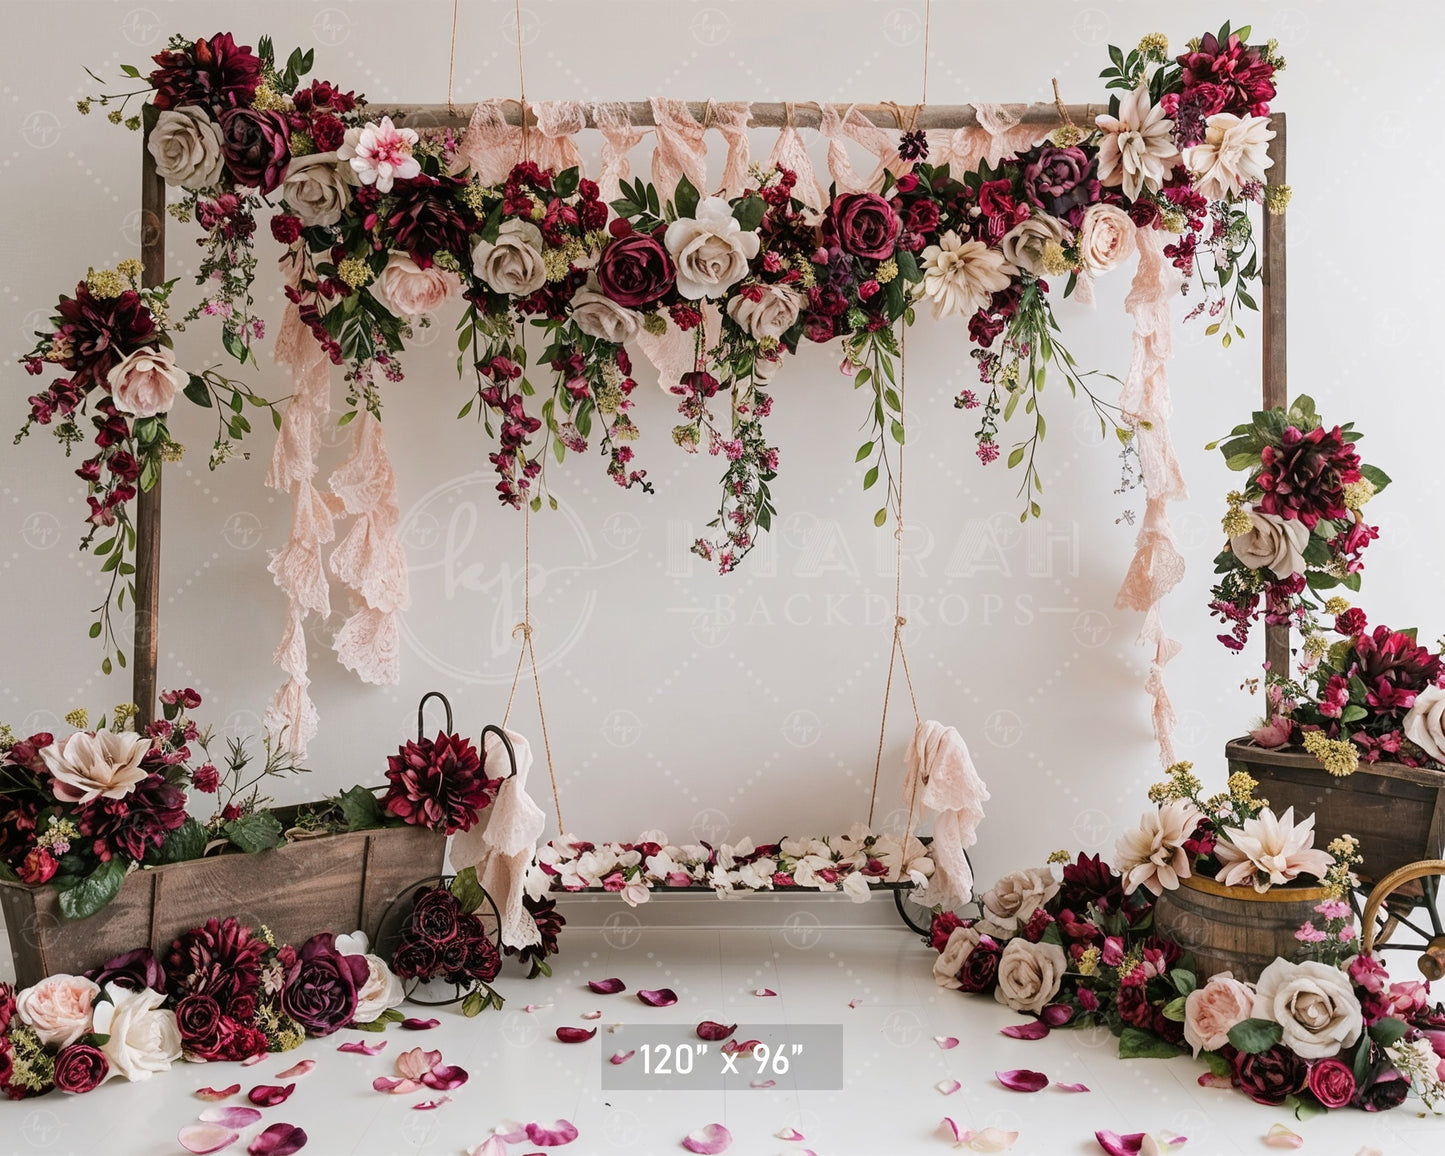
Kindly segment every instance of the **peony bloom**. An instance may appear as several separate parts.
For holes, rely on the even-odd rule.
[[[103,794],[77,811],[77,823],[81,835],[91,841],[91,850],[103,862],[118,856],[139,863],[152,850],[161,847],[167,833],[180,827],[186,819],[186,795],[181,788],[172,784],[158,771],[153,771],[136,783],[130,793],[120,798],[109,798]]]
[[[156,1072],[167,1070],[182,1056],[182,1045],[174,1013],[162,1007],[167,997],[162,993],[151,990],[136,992],[111,984],[104,989],[108,1002],[98,1003],[95,1008],[93,1029],[96,1035],[108,1037],[100,1048],[109,1064],[110,1073],[132,1081],[147,1079]]]
[[[299,950],[297,960],[288,971],[281,999],[281,1008],[312,1036],[328,1036],[351,1021],[358,1007],[358,988],[366,984],[370,977],[370,969],[364,957],[356,955],[342,955],[334,948],[334,937],[328,932],[311,937]]]
[[[339,159],[348,161],[362,184],[376,187],[380,193],[390,193],[396,180],[408,180],[420,174],[420,164],[411,151],[418,141],[418,134],[410,128],[397,128],[389,117],[383,117],[379,123],[347,130],[345,138],[337,153]]]
[[[1283,1030],[1282,1044],[1304,1059],[1311,1060],[1333,1056],[1357,1042],[1363,1030],[1361,1007],[1348,975],[1336,967],[1317,961],[1296,963],[1280,958],[1271,963],[1259,977],[1253,1010],[1253,1018],[1263,1018],[1279,1024]]]
[[[992,888],[978,896],[982,912],[977,927],[980,932],[1002,939],[1016,935],[1035,913],[1057,894],[1059,886],[1048,867],[1015,871],[997,881]]]
[[[64,1048],[92,1031],[93,999],[102,989],[88,978],[66,974],[55,974],[15,994],[15,1013],[21,1021],[33,1029],[43,1045]]]
[[[1247,513],[1252,528],[1246,533],[1230,536],[1230,547],[1237,558],[1251,570],[1268,569],[1277,579],[1284,579],[1305,572],[1303,552],[1310,539],[1310,528],[1300,520],[1287,520],[1278,515],[1250,509]]]
[[[614,301],[625,307],[643,309],[653,305],[675,287],[676,271],[666,250],[657,240],[646,234],[632,233],[611,241],[603,251],[596,269],[600,290]]]
[[[700,201],[693,218],[681,218],[669,225],[664,236],[664,243],[676,266],[678,291],[685,298],[692,300],[721,297],[728,289],[746,276],[749,270],[749,261],[757,256],[760,240],[756,232],[744,230],[723,198],[713,196]]]
[[[933,315],[939,319],[955,314],[969,317],[990,303],[994,293],[1008,288],[1014,272],[1001,252],[978,240],[962,241],[956,232],[948,229],[939,239],[939,243],[923,249],[923,295],[932,301]]]
[[[756,340],[768,339],[779,340],[796,322],[803,306],[803,298],[797,291],[785,285],[765,285],[759,287],[761,295],[755,300],[743,294],[734,295],[727,302],[727,313],[743,330]]]
[[[1186,150],[1184,156],[1185,164],[1195,176],[1195,185],[1198,192],[1210,200],[1219,200],[1239,193],[1246,183],[1264,183],[1266,172],[1274,163],[1267,153],[1268,143],[1275,135],[1266,116],[1239,117],[1225,112],[1208,117],[1204,142]]]
[[[1147,85],[1142,84],[1121,99],[1117,116],[1101,115],[1096,118],[1096,124],[1102,132],[1097,159],[1099,181],[1106,186],[1122,186],[1125,195],[1132,200],[1138,199],[1143,191],[1157,192],[1179,159],[1172,135],[1173,123],[1160,107],[1150,105]]]
[[[271,193],[279,186],[290,159],[289,122],[281,113],[240,108],[227,111],[221,115],[222,153],[231,176],[238,185],[257,188],[263,195]]]
[[[147,141],[147,147],[156,164],[156,171],[168,184],[194,190],[211,187],[219,181],[224,170],[220,129],[203,107],[191,105],[179,109],[161,111]]]
[[[1114,205],[1097,204],[1089,207],[1084,214],[1080,225],[1079,247],[1085,269],[1092,274],[1108,272],[1136,252],[1136,226],[1123,210]]]
[[[96,732],[78,732],[41,750],[40,754],[53,777],[52,790],[56,798],[64,802],[83,805],[100,798],[121,799],[130,793],[149,773],[140,766],[151,745],[151,739],[141,734],[103,730]]]
[[[996,1000],[1015,1011],[1038,1013],[1057,996],[1068,966],[1066,956],[1061,946],[1045,942],[1032,943],[1022,938],[1014,938],[1006,944],[998,961]]]
[[[293,214],[307,227],[334,225],[340,221],[349,204],[356,179],[351,166],[340,163],[337,151],[292,158],[280,185],[280,195]]]
[[[1417,693],[1414,703],[1405,717],[1403,727],[1406,737],[1420,747],[1436,762],[1445,763],[1445,691],[1438,686],[1432,685]]]
[[[832,201],[828,209],[825,226],[845,252],[864,258],[883,260],[893,257],[904,223],[887,199],[874,192],[839,193]]]
[[[148,346],[134,351],[108,371],[106,377],[117,411],[139,418],[147,418],[170,411],[178,392],[185,384],[189,375],[176,367],[172,350],[165,346]]]
[[[1239,1023],[1252,1016],[1255,998],[1254,986],[1235,980],[1229,972],[1222,972],[1212,977],[1203,987],[1197,988],[1186,997],[1183,1035],[1196,1057],[1203,1051],[1217,1051],[1228,1043],[1228,1032]]]
[[[496,241],[479,239],[472,250],[473,271],[492,291],[505,295],[523,297],[535,292],[546,283],[546,270],[542,254],[543,236],[537,226],[528,221],[512,218],[501,224]]]
[[[641,318],[637,313],[614,301],[603,292],[594,273],[589,276],[585,286],[574,294],[571,303],[572,319],[584,334],[619,345],[634,339],[642,328]]]
[[[376,281],[376,296],[398,317],[413,318],[434,312],[460,291],[460,281],[456,274],[434,265],[424,269],[405,253],[393,252]]]
[[[1215,879],[1231,887],[1251,883],[1257,892],[1264,893],[1272,885],[1284,885],[1305,873],[1322,879],[1335,860],[1325,851],[1314,848],[1313,814],[1296,824],[1291,806],[1279,817],[1266,807],[1254,818],[1245,820],[1241,828],[1225,827],[1223,839],[1215,845],[1215,854],[1222,866]]]
[[[1005,260],[1025,273],[1039,278],[1046,272],[1042,262],[1044,250],[1051,241],[1065,246],[1069,238],[1069,229],[1056,218],[1039,210],[1009,230],[1000,241],[1000,250]]]
[[[1117,843],[1118,869],[1124,877],[1124,894],[1131,894],[1141,886],[1158,896],[1164,889],[1176,890],[1180,879],[1191,876],[1189,856],[1183,845],[1192,836],[1202,814],[1188,799],[1175,799],[1143,814],[1139,827],[1121,837]]]

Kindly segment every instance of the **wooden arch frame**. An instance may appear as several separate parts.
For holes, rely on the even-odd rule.
[[[141,726],[153,718],[157,691],[162,485],[160,479],[136,499],[135,626],[132,654],[133,694]],[[1262,398],[1264,409],[1287,405],[1286,250],[1286,216],[1264,213],[1262,229]],[[141,192],[143,284],[151,288],[165,282],[166,186],[143,139]],[[443,104],[410,104],[387,107],[371,106],[372,111],[411,126],[464,128],[474,106],[450,106]],[[1096,116],[1108,111],[1106,105],[1035,103],[1022,109],[1019,123],[1051,129],[1070,123],[1092,125]],[[750,127],[817,127],[822,119],[820,105],[788,105],[779,102],[752,104]],[[919,108],[915,127],[922,129],[953,129],[979,126],[976,109],[971,105],[939,105]],[[1272,183],[1286,183],[1286,116],[1276,112],[1269,120],[1275,135],[1269,146]],[[1272,671],[1289,669],[1289,626],[1266,627],[1266,657]],[[858,105],[858,110],[883,127],[896,127],[895,111],[883,106]],[[631,123],[642,128],[654,124],[650,102],[634,102],[627,106]],[[511,124],[532,123],[519,101],[508,101],[503,104],[505,118]],[[691,102],[690,113],[700,121],[705,118],[708,102]],[[587,127],[596,127],[589,112]]]

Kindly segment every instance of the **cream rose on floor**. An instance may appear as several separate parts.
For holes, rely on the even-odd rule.
[[[15,1011],[21,1021],[33,1029],[42,1044],[64,1048],[92,1030],[93,999],[101,991],[98,985],[86,978],[67,974],[56,974],[15,994]]]
[[[1355,1043],[1363,1032],[1362,1011],[1348,975],[1337,968],[1318,961],[1295,963],[1279,958],[1265,969],[1258,982],[1252,1015],[1280,1024],[1283,1032],[1282,1043],[1304,1059],[1319,1059],[1332,1056]]]
[[[335,936],[334,948],[341,955],[359,955],[366,961],[368,968],[367,980],[357,989],[357,1004],[352,1019],[355,1023],[373,1023],[384,1012],[401,1004],[406,999],[403,985],[384,960],[370,952],[370,938],[362,930],[348,935]]]
[[[921,253],[924,273],[922,293],[931,302],[934,317],[939,319],[956,314],[968,318],[990,302],[994,293],[1008,287],[1014,271],[1001,252],[978,240],[963,241],[955,231],[949,229],[940,237],[939,244],[927,246]]]
[[[1121,98],[1117,116],[1105,114],[1096,117],[1096,124],[1103,134],[1099,142],[1098,175],[1101,185],[1122,186],[1124,193],[1132,200],[1138,199],[1142,191],[1157,192],[1180,157],[1173,140],[1173,123],[1159,107],[1150,104],[1147,86],[1142,84]]]
[[[423,269],[405,253],[392,252],[376,283],[377,295],[395,315],[412,318],[434,312],[460,291],[460,282],[456,274],[435,265]]]
[[[729,299],[727,309],[729,316],[746,332],[755,339],[779,339],[796,323],[802,307],[803,298],[796,290],[784,285],[759,285],[760,297],[755,300],[741,293]]]
[[[306,226],[330,226],[340,221],[349,205],[355,178],[350,166],[341,163],[335,151],[294,158],[288,166],[280,188],[280,195],[294,214]]]
[[[542,252],[544,243],[541,231],[531,222],[513,218],[502,223],[496,241],[478,240],[472,250],[473,270],[494,292],[511,296],[527,296],[541,288],[546,283],[546,272]]]
[[[1124,893],[1131,894],[1142,886],[1157,896],[1165,889],[1174,890],[1179,886],[1179,880],[1191,876],[1189,856],[1182,846],[1193,834],[1202,814],[1188,799],[1175,799],[1143,814],[1139,827],[1121,837],[1116,844],[1117,868],[1124,877]]]
[[[42,749],[40,753],[53,778],[52,791],[58,800],[76,804],[87,804],[101,797],[119,799],[130,793],[148,774],[140,765],[152,745],[149,737],[131,732],[102,731],[77,732]]]
[[[1093,274],[1106,273],[1136,252],[1136,227],[1124,211],[1113,205],[1095,204],[1086,211],[1080,226],[1079,245],[1081,257],[1086,270]]]
[[[1004,235],[1000,242],[1000,250],[1005,260],[1021,270],[1036,277],[1041,276],[1046,272],[1042,263],[1042,255],[1047,245],[1052,241],[1064,246],[1069,238],[1069,228],[1056,218],[1041,211],[1037,211],[1021,222]]]
[[[1268,127],[1270,118],[1261,116],[1241,117],[1222,113],[1207,118],[1204,142],[1184,152],[1185,164],[1196,177],[1195,186],[1199,193],[1211,200],[1219,200],[1239,192],[1246,183],[1266,181],[1266,171],[1274,164],[1267,152],[1269,142],[1276,134]]]
[[[139,418],[148,418],[170,411],[178,391],[184,386],[188,375],[177,367],[171,349],[164,346],[148,346],[131,353],[107,373],[107,381],[117,411]]]
[[[1214,975],[1204,986],[1189,993],[1185,1002],[1184,1037],[1196,1057],[1203,1051],[1216,1051],[1228,1042],[1228,1032],[1236,1025],[1254,1014],[1255,991],[1253,986],[1235,980],[1228,971]]]
[[[147,148],[156,163],[156,171],[168,184],[194,190],[210,187],[219,180],[224,167],[219,126],[212,120],[205,109],[197,106],[186,106],[161,111],[147,141]]]
[[[602,293],[595,275],[589,275],[586,285],[574,294],[571,303],[571,315],[580,330],[589,336],[620,345],[635,339],[642,325],[639,313],[617,303]]]
[[[760,240],[756,232],[745,230],[733,216],[728,202],[720,197],[708,197],[699,203],[693,217],[680,219],[669,225],[664,235],[664,244],[676,267],[677,290],[683,297],[693,300],[719,297],[748,274],[748,262],[758,255]]]
[[[1013,872],[999,879],[992,888],[977,897],[981,906],[981,916],[976,925],[981,933],[1003,939],[1017,934],[1039,908],[1045,904],[1058,892],[1060,885],[1049,868],[1031,868]]]
[[[1243,564],[1254,570],[1267,568],[1278,578],[1283,579],[1305,571],[1303,552],[1310,538],[1310,529],[1297,519],[1287,520],[1277,515],[1249,509],[1247,515],[1251,524],[1250,532],[1230,537],[1230,548]]]
[[[1417,694],[1414,704],[1406,715],[1403,726],[1406,737],[1419,746],[1435,761],[1445,763],[1445,690],[1431,685]]]
[[[93,1029],[97,1035],[109,1037],[99,1048],[110,1063],[110,1072],[132,1081],[147,1079],[157,1072],[168,1070],[182,1056],[182,1045],[174,1013],[162,1007],[166,999],[165,994],[151,990],[132,991],[113,983],[105,987],[105,998],[94,1008]]]
[[[1014,938],[1006,944],[999,959],[995,997],[998,1002],[1016,1011],[1038,1014],[1057,995],[1067,968],[1067,959],[1061,946],[1049,943],[1032,943],[1022,938]]]

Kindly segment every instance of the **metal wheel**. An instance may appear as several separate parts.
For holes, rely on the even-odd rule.
[[[934,908],[913,901],[913,888],[908,886],[894,888],[893,894],[896,910],[907,927],[921,935],[930,935]],[[972,870],[971,861],[965,851],[965,859]],[[971,901],[967,906],[971,908],[977,905]]]
[[[375,939],[375,952],[388,962],[396,950],[409,921],[418,896],[424,891],[436,887],[450,887],[453,876],[433,876],[416,882],[404,891],[389,905],[380,922]],[[455,984],[442,979],[425,980],[409,979],[403,981],[406,997],[410,1002],[425,1006],[446,1006],[464,1001],[473,991],[479,990],[480,984]],[[500,955],[502,948],[500,937],[500,916],[497,906],[489,894],[483,891],[481,904],[473,914],[481,921],[487,935]]]
[[[1439,908],[1439,883],[1445,872],[1445,860],[1421,860],[1405,865],[1381,879],[1372,890],[1361,915],[1362,948],[1366,954],[1379,950],[1409,950],[1417,953],[1417,965],[1424,976],[1433,981],[1445,978],[1445,930]],[[1402,928],[1410,934],[1400,936]]]

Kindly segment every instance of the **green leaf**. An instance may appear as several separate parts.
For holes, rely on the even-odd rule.
[[[11,882],[18,882],[18,875],[4,862],[0,860],[0,880]]]
[[[471,913],[479,909],[487,894],[478,882],[474,866],[465,868],[453,879],[450,890],[464,911]]]
[[[462,1013],[468,1017],[475,1017],[491,1002],[478,991],[473,991],[467,995],[462,1004]]]
[[[187,385],[184,391],[185,396],[196,405],[206,408],[212,408],[212,402],[210,390],[203,378],[195,374],[191,374]]]
[[[249,813],[224,824],[222,829],[231,842],[244,852],[253,854],[280,846],[285,842],[284,830],[273,814],[263,811]]]
[[[1280,1042],[1282,1038],[1282,1027],[1275,1022],[1263,1019],[1249,1018],[1235,1025],[1228,1033],[1229,1042],[1242,1054],[1257,1054],[1266,1051]]]
[[[1184,1023],[1187,997],[1181,994],[1167,1003],[1162,1010],[1162,1014],[1165,1018],[1175,1022]]]
[[[374,794],[364,786],[356,785],[337,796],[337,803],[340,808],[348,831],[354,831],[372,829],[385,825],[385,818],[380,805]]]
[[[386,1021],[382,1019],[377,1020],[364,1023],[352,1022],[346,1026],[350,1029],[376,1033],[386,1031]]]
[[[899,271],[899,276],[905,281],[911,283],[920,282],[923,278],[922,272],[913,253],[906,250],[900,250],[895,258]]]
[[[695,218],[700,193],[685,174],[679,178],[674,197],[674,204],[679,217]]]
[[[1016,447],[1011,451],[1007,460],[1007,466],[1010,470],[1022,462],[1025,452],[1025,447],[1021,445]]]
[[[881,508],[875,513],[874,520],[875,527],[882,527],[885,523],[887,519],[887,512],[886,508]]]
[[[1377,492],[1389,485],[1392,479],[1382,470],[1375,466],[1366,464],[1361,467],[1361,474],[1375,486]]]
[[[117,856],[100,865],[87,876],[83,877],[73,886],[59,893],[58,902],[61,913],[65,918],[75,920],[87,918],[100,910],[113,900],[121,888],[126,872],[125,862]]]
[[[102,631],[102,624],[98,621],[91,625],[89,632],[89,637],[93,639],[99,637]]]
[[[903,445],[905,441],[905,431],[903,425],[896,420],[890,420],[890,431],[893,438],[899,445]]]
[[[1231,1077],[1233,1073],[1233,1066],[1229,1059],[1218,1052],[1210,1051],[1202,1053],[1201,1057],[1207,1064],[1212,1074],[1218,1077]]]
[[[1396,1017],[1387,1017],[1378,1021],[1369,1028],[1369,1037],[1382,1047],[1388,1047],[1398,1042],[1409,1030],[1407,1025]]]
[[[750,194],[738,203],[734,208],[732,214],[745,231],[756,231],[766,211],[766,204],[761,197]]]
[[[1186,996],[1197,988],[1197,978],[1194,972],[1181,968],[1169,972],[1169,978],[1178,993],[1182,996]]]
[[[1298,1098],[1293,1106],[1297,1120],[1305,1121],[1326,1113],[1327,1109],[1311,1096],[1305,1095]],[[1291,1106],[1287,1099],[1286,1107]]]
[[[865,491],[872,488],[877,482],[879,477],[879,467],[875,465],[871,467],[865,474],[863,485]]]
[[[188,816],[182,825],[167,834],[157,854],[156,861],[161,864],[167,864],[197,859],[203,855],[208,838],[205,828],[193,817]]]
[[[873,451],[875,447],[875,442],[869,441],[860,447],[855,458],[855,462],[860,462],[866,459]]]
[[[1181,1048],[1137,1027],[1126,1026],[1120,1034],[1118,1055],[1121,1059],[1144,1058],[1171,1058],[1180,1054]]]
[[[554,177],[553,185],[556,192],[562,198],[570,197],[577,189],[580,178],[579,170],[575,166],[564,170]]]

